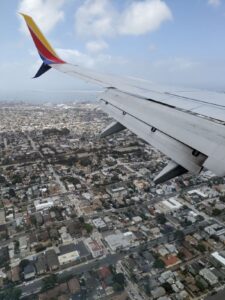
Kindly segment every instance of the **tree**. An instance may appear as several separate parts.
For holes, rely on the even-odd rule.
[[[118,273],[114,275],[113,280],[115,282],[123,286],[125,285],[125,277],[123,273]]]
[[[92,232],[93,230],[93,226],[92,225],[88,223],[84,223],[84,225],[83,225],[88,234]]]
[[[204,253],[206,250],[206,248],[204,244],[201,243],[196,246],[197,250],[201,252],[202,253]]]
[[[124,290],[124,287],[121,285],[115,282],[113,285],[113,288],[115,292],[120,292]]]
[[[16,197],[16,194],[14,189],[10,188],[9,191],[9,196],[12,197]]]
[[[13,288],[8,288],[1,292],[0,293],[0,300],[19,300],[21,296],[22,292],[19,288],[11,287]]]
[[[162,225],[166,223],[166,218],[164,214],[162,213],[160,214],[158,214],[156,218],[157,222],[161,224]]]
[[[86,223],[85,222],[84,217],[80,216],[79,218],[79,222],[82,224]]]
[[[42,292],[52,288],[57,284],[57,281],[58,279],[56,274],[51,274],[50,276],[46,277],[42,280]]]
[[[125,284],[125,277],[123,273],[116,273],[113,277],[113,288],[115,292],[119,292],[124,290]]]
[[[219,216],[222,212],[222,211],[216,208],[214,208],[212,212],[212,215],[215,216]]]
[[[28,259],[24,259],[20,261],[19,265],[21,270],[23,271],[23,270],[26,266],[30,264],[30,261]]]
[[[31,223],[36,227],[37,225],[37,221],[35,215],[31,215],[30,218]]]
[[[153,267],[158,269],[162,269],[166,266],[165,265],[164,261],[160,259],[156,259],[153,265]]]
[[[178,258],[182,260],[185,258],[185,255],[183,251],[179,251],[177,255]]]
[[[175,239],[182,241],[184,240],[185,236],[183,231],[181,230],[177,230],[174,235],[175,235]]]
[[[14,185],[18,183],[22,183],[22,178],[19,174],[15,174],[14,176],[13,174],[12,181],[13,186]]]
[[[173,290],[171,286],[168,282],[166,282],[162,284],[163,288],[165,289],[168,294],[172,294],[173,292]]]
[[[196,286],[202,291],[206,290],[205,289],[205,286],[204,285],[200,280],[196,280]]]
[[[217,242],[221,241],[220,240],[218,236],[214,234],[210,236],[210,238]]]
[[[225,195],[221,195],[220,194],[219,199],[221,202],[225,202]]]

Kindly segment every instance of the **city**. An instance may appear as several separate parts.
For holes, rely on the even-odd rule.
[[[214,294],[225,296],[225,179],[217,177],[209,171],[204,171],[198,176],[194,177],[189,173],[160,185],[155,185],[153,179],[167,162],[167,158],[128,130],[104,139],[99,139],[99,134],[111,121],[107,115],[101,111],[95,103],[85,103],[34,105],[23,103],[2,103],[0,107],[0,238],[0,299],[133,299],[139,300],[152,299],[166,300],[213,299]]]

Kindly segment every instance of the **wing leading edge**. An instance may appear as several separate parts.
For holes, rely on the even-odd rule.
[[[187,90],[164,88],[148,83],[138,81],[123,79],[94,72],[78,66],[67,63],[60,58],[44,36],[31,17],[22,14],[26,22],[36,47],[43,63],[35,77],[39,77],[47,71],[52,68],[69,75],[93,83],[100,85],[105,88],[105,92],[101,96],[99,100],[102,108],[117,121],[104,130],[102,137],[112,134],[127,128],[171,158],[171,162],[165,167],[155,179],[155,183],[160,183],[189,171],[194,174],[200,173],[203,168],[207,168],[219,176],[225,176],[225,130],[224,126],[225,118],[225,95],[223,94],[192,90]]]

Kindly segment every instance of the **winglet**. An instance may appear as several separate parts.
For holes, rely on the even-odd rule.
[[[48,41],[38,27],[32,18],[26,14],[20,13],[23,17],[26,23],[31,35],[35,45],[41,58],[43,61],[44,65],[50,66],[52,64],[61,64],[65,63],[57,54]],[[46,70],[47,72],[47,67]]]

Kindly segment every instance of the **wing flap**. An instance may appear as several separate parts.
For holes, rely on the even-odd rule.
[[[137,118],[112,105],[106,100],[101,99],[100,104],[103,110],[120,123],[156,148],[169,157],[178,164],[193,173],[198,174],[201,170],[203,164],[207,157],[203,154],[196,156],[193,155],[193,149],[173,138],[158,130],[148,124]]]

